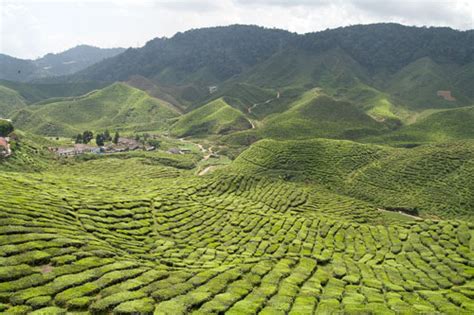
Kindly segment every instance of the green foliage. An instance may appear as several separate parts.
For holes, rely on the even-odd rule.
[[[5,137],[9,135],[10,133],[14,131],[14,128],[12,123],[6,120],[4,120],[0,118],[0,135],[1,137]]]
[[[84,131],[82,135],[82,143],[87,144],[93,139],[93,132],[91,131]]]

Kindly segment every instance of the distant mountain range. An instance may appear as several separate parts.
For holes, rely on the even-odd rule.
[[[15,81],[27,81],[54,76],[60,76],[72,74],[98,62],[121,53],[126,49],[122,48],[111,48],[106,49],[85,45],[80,45],[60,53],[54,54],[50,53],[40,58],[33,60],[18,59],[4,54],[0,54],[0,79]]]

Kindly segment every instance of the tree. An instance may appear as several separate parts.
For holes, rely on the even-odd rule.
[[[75,138],[75,142],[76,144],[80,144],[83,143],[83,138],[82,134],[78,134]]]
[[[104,135],[102,134],[97,134],[96,137],[96,145],[100,147],[104,145]]]
[[[5,137],[9,135],[10,133],[14,131],[14,128],[12,124],[7,120],[0,119],[0,135],[1,137]]]
[[[116,131],[113,139],[113,143],[116,144],[118,143],[120,135],[119,137],[119,135],[118,131]]]
[[[82,139],[83,137],[83,142],[84,144],[88,144],[93,138],[94,136],[92,132],[90,131],[84,131],[83,134]]]
[[[105,130],[104,135],[103,133],[104,141],[111,141],[112,139],[111,135],[110,134],[109,130]]]

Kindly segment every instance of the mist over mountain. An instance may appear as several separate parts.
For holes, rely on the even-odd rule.
[[[126,50],[122,48],[101,48],[85,45],[80,45],[60,53],[55,54],[50,53],[40,58],[33,60],[20,59],[3,54],[0,54],[0,79],[16,81],[28,81],[47,77],[67,75],[72,74],[102,60],[116,55]]]

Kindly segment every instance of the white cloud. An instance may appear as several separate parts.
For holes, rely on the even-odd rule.
[[[0,52],[23,58],[34,58],[49,52],[59,52],[78,44],[88,44],[104,47],[125,47],[142,45],[147,41],[158,36],[171,36],[177,32],[192,28],[239,23],[281,28],[300,33],[315,31],[342,26],[383,22],[397,22],[410,25],[419,25],[448,26],[459,29],[470,29],[474,28],[473,3],[467,0],[321,0],[137,0],[0,0]]]

